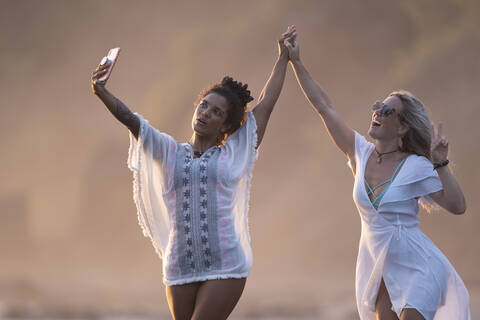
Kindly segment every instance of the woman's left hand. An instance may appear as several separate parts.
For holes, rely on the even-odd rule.
[[[431,143],[431,154],[433,163],[441,163],[447,159],[448,151],[448,141],[445,136],[442,135],[443,124],[439,122],[437,132],[435,135],[435,127],[432,123],[430,127]]]

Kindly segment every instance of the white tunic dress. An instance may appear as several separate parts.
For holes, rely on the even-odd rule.
[[[145,235],[150,238],[163,263],[163,280],[166,285],[176,285],[212,279],[243,278],[248,276],[252,263],[252,253],[247,218],[250,184],[252,171],[257,155],[256,145],[257,141],[256,124],[253,112],[249,112],[244,125],[227,138],[225,146],[213,146],[198,158],[194,158],[192,148],[189,144],[176,142],[171,136],[160,132],[151,126],[139,114],[140,126],[138,141],[130,133],[130,146],[128,164],[134,175],[134,198],[137,208],[139,222]]]
[[[463,282],[447,259],[435,245],[418,229],[418,200],[431,201],[427,195],[442,189],[442,184],[432,164],[427,158],[415,155],[409,155],[376,209],[372,204],[367,194],[364,178],[366,164],[375,146],[355,131],[355,152],[356,170],[353,197],[361,218],[361,234],[356,271],[356,296],[358,311],[362,320],[375,320],[375,305],[380,283],[383,278],[392,303],[392,309],[399,317],[404,308],[415,308],[428,320],[470,320],[469,296]]]

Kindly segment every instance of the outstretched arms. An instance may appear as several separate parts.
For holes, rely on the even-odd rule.
[[[353,168],[355,164],[355,159],[354,155],[355,151],[355,138],[354,131],[347,125],[334,108],[334,107],[325,91],[320,86],[310,75],[300,59],[298,42],[296,40],[292,42],[284,42],[289,52],[290,61],[298,82],[304,94],[313,107],[318,113],[323,120],[329,134],[332,139],[338,147],[350,160]]]
[[[430,197],[443,208],[454,214],[463,214],[466,210],[466,202],[462,190],[447,165],[444,165],[436,169],[442,183],[443,189],[440,191],[430,194]],[[439,164],[446,163],[448,152],[448,141],[442,134],[442,126],[441,122],[438,126],[437,134],[435,134],[435,129],[433,125],[431,125],[431,150],[432,160],[434,164]]]
[[[279,96],[284,82],[288,60],[288,52],[284,44],[284,40],[290,38],[295,37],[293,34],[293,30],[290,26],[287,31],[283,34],[281,39],[279,39],[278,44],[279,55],[269,78],[259,98],[258,104],[252,109],[257,123],[257,135],[258,139],[257,144],[257,148],[258,148],[263,138],[270,115]]]
[[[104,75],[109,64],[107,61],[107,64],[99,65],[95,71],[92,74],[91,80],[92,90],[102,101],[106,106],[111,113],[123,124],[128,128],[135,138],[138,138],[138,135],[140,126],[140,122],[139,118],[132,113],[130,109],[117,98],[110,93],[105,87],[106,81],[100,81],[99,78]]]

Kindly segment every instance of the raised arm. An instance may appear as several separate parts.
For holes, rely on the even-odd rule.
[[[103,65],[99,65],[95,71],[92,74],[91,80],[92,90],[102,101],[108,109],[116,118],[118,120],[127,127],[137,140],[140,126],[140,121],[138,117],[134,115],[128,107],[117,98],[108,91],[105,87],[106,81],[100,81],[99,79],[106,71],[108,64]]]
[[[288,61],[288,52],[284,44],[284,39],[291,37],[293,32],[290,27],[278,42],[279,55],[275,63],[273,70],[260,95],[258,104],[252,109],[257,123],[257,135],[258,139],[257,144],[257,148],[258,148],[263,138],[269,118],[282,89],[285,77]]]
[[[300,59],[298,42],[296,40],[292,43],[286,41],[286,45],[289,52],[290,61],[298,82],[304,94],[313,107],[318,113],[322,119],[330,136],[338,147],[350,160],[353,166],[355,163],[355,159],[354,155],[355,149],[354,141],[355,139],[354,132],[344,121],[339,115],[335,109],[328,96],[320,86],[310,75]]]
[[[442,124],[439,123],[437,135],[435,135],[435,128],[431,125],[431,149],[432,159],[434,166],[444,164],[436,169],[442,183],[443,189],[440,191],[430,194],[431,198],[442,207],[453,214],[463,214],[466,210],[466,202],[462,191],[458,183],[447,165],[448,163],[447,159],[448,151],[448,141],[442,134]]]

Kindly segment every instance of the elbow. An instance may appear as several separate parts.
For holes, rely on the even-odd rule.
[[[457,215],[461,215],[465,213],[467,208],[465,202],[462,203],[452,207],[449,211],[454,214]]]
[[[461,215],[464,214],[466,211],[466,206],[464,206],[460,208],[455,212],[453,213],[457,215]]]

